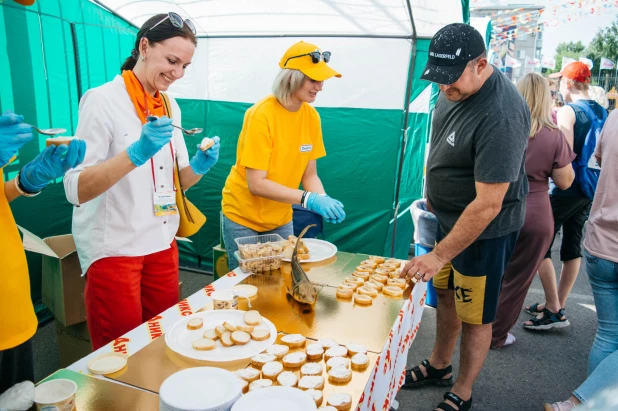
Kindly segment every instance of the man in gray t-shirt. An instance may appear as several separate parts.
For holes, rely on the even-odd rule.
[[[503,273],[513,251],[519,231],[523,225],[528,184],[524,169],[525,156],[530,126],[530,117],[527,105],[512,83],[487,61],[482,36],[473,28],[464,24],[450,24],[436,33],[430,45],[428,63],[422,78],[439,84],[441,93],[434,113],[430,149],[427,165],[427,194],[429,206],[438,219],[440,228],[437,238],[438,244],[432,252],[412,259],[402,271],[402,275],[428,281],[432,278],[438,297],[438,320],[435,346],[430,358],[407,373],[404,388],[413,388],[431,384],[445,386],[453,384],[451,360],[460,330],[463,334],[459,378],[437,409],[467,411],[472,405],[472,386],[480,372],[489,348]]]

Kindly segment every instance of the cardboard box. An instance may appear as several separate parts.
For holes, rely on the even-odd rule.
[[[42,301],[54,315],[56,319],[64,326],[69,326],[86,321],[86,314],[84,300],[85,277],[81,277],[81,269],[73,238],[71,234],[50,237],[42,239],[24,229],[19,227],[23,234],[23,242],[25,250],[42,255]]]
[[[226,250],[221,247],[221,245],[216,245],[218,246],[213,247],[213,272],[215,280],[225,275],[229,272],[228,263],[228,258]]]
[[[93,352],[87,325],[87,321],[74,325],[68,327],[56,320],[56,332],[58,349],[61,367],[65,368]]]

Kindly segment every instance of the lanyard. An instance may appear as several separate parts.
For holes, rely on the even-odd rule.
[[[172,182],[174,182],[174,173],[175,159],[174,152],[171,140],[169,144],[172,160]],[[157,187],[155,173],[154,162],[152,158],[150,160],[151,165],[151,169],[153,181],[154,189],[155,193],[157,191]],[[173,191],[176,191],[176,187],[174,183],[173,184]]]
[[[174,183],[174,173],[175,159],[174,152],[171,139],[169,145],[172,158],[172,173],[173,191],[177,191]],[[157,191],[157,187],[155,174],[154,163],[153,158],[150,159],[154,189],[155,193]],[[145,90],[144,91],[144,114],[146,118],[150,116],[150,112],[148,108],[147,97]]]

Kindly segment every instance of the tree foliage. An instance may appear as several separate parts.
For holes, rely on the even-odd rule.
[[[609,26],[604,29],[599,30],[589,45],[586,50],[587,56],[594,61],[594,65],[592,72],[593,77],[598,76],[602,56],[611,60],[615,63],[618,63],[618,16],[617,19]]]
[[[562,67],[562,61],[563,57],[568,57],[578,61],[580,57],[585,57],[585,53],[586,47],[581,41],[577,41],[579,42],[559,43],[556,49],[555,59],[556,61],[556,66],[555,71],[560,71]]]
[[[556,49],[555,57],[556,63],[556,67],[554,71],[560,71],[562,67],[562,57],[568,57],[577,60],[581,57],[585,57],[591,59],[594,64],[592,71],[593,78],[599,76],[599,71],[602,57],[608,58],[618,65],[618,16],[615,21],[608,27],[599,30],[588,46],[585,46],[581,41],[565,43],[559,43]],[[603,75],[609,71],[604,71]]]

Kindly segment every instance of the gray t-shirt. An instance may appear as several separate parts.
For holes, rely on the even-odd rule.
[[[476,197],[475,182],[490,183],[511,182],[499,214],[478,238],[485,239],[500,237],[518,230],[523,226],[525,214],[525,198],[528,192],[528,184],[524,167],[530,124],[530,115],[526,102],[509,79],[494,67],[494,71],[477,93],[460,102],[450,102],[442,93],[439,97],[433,118],[430,150],[427,167],[427,197],[444,233],[449,233],[465,209]]]

